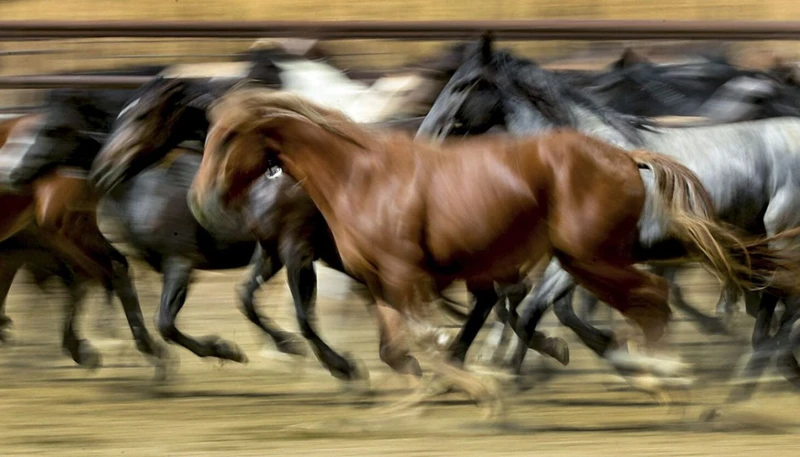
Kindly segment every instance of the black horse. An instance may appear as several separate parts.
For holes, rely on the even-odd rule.
[[[13,169],[8,172],[9,182],[3,184],[24,192],[36,178],[59,167],[70,167],[88,172],[90,167],[122,109],[139,91],[125,89],[103,90],[61,89],[47,92],[45,108],[45,119],[32,144],[24,153]],[[112,284],[123,302],[127,315],[141,315],[138,299],[127,271],[127,259],[108,242],[106,248],[114,266],[118,264],[122,267],[114,269]],[[245,356],[232,344],[217,340],[193,347],[200,355],[217,356],[243,361]],[[157,246],[169,254],[183,248],[189,257],[205,254],[192,253],[179,239],[174,241],[180,248],[171,248],[154,234],[143,234],[141,250],[147,252],[151,259]],[[267,322],[261,326],[275,337],[280,349],[295,353],[303,353],[303,347],[293,343],[294,339],[291,334]],[[208,262],[246,266],[254,255],[255,243],[249,240],[244,248],[246,260],[229,260],[225,250],[219,246],[217,257],[212,257]],[[275,68],[256,61],[250,71],[272,83],[279,81],[276,73],[270,73],[269,68]],[[148,67],[144,70],[100,72],[103,74],[130,74],[150,76],[162,71],[165,67]],[[174,323],[163,324],[163,318],[158,328],[169,337],[175,335]],[[173,290],[169,296],[170,301],[176,301],[181,292]],[[237,255],[231,253],[233,258],[240,259],[242,247],[238,247]],[[170,258],[168,264],[181,264]],[[194,220],[189,214],[189,228]],[[135,327],[145,328],[137,323]],[[248,298],[252,302],[252,292]],[[170,257],[161,253],[163,258]]]

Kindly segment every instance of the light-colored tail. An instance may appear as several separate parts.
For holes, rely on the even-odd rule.
[[[690,250],[695,248],[702,259],[723,282],[741,289],[754,290],[769,288],[784,293],[800,293],[800,250],[791,246],[779,251],[770,246],[775,242],[800,236],[800,228],[789,230],[771,237],[752,237],[734,227],[717,220],[710,197],[700,181],[693,172],[670,157],[645,151],[637,150],[630,154],[638,165],[647,167],[653,172],[655,187],[668,219],[670,235],[684,242]]]

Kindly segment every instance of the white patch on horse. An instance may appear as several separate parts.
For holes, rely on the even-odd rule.
[[[165,79],[188,78],[211,78],[216,77],[245,78],[255,63],[249,62],[215,62],[213,63],[185,64],[179,64],[171,66],[163,70],[159,75]]]
[[[22,160],[36,141],[41,123],[41,119],[32,124],[26,121],[22,121],[12,129],[5,143],[0,149],[0,183],[5,182],[9,182],[11,174],[20,164]]]
[[[136,106],[137,106],[140,101],[140,98],[138,98],[133,101],[124,107],[120,112],[117,117],[117,119],[120,119],[123,115]]]

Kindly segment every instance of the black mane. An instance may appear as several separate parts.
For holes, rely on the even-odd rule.
[[[523,95],[549,121],[558,126],[576,127],[578,123],[571,111],[565,108],[565,103],[575,104],[594,113],[607,125],[618,131],[628,140],[637,145],[641,144],[640,131],[644,129],[650,130],[655,124],[645,117],[623,114],[606,107],[583,90],[571,84],[565,84],[556,74],[540,67],[532,61],[514,56],[505,51],[496,51],[493,56],[493,64],[496,68],[501,79],[511,85],[516,93]]]

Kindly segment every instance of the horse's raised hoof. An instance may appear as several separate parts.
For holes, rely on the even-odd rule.
[[[290,355],[305,357],[308,353],[308,349],[304,340],[293,334],[289,334],[291,335],[279,341],[276,341],[276,347],[279,352]]]
[[[547,337],[542,348],[542,352],[548,355],[556,360],[564,366],[568,365],[570,361],[570,353],[568,343],[560,337]]]
[[[239,346],[232,342],[227,341],[217,337],[210,337],[210,341],[208,341],[213,356],[223,360],[228,360],[240,363],[247,363],[249,359]]]

